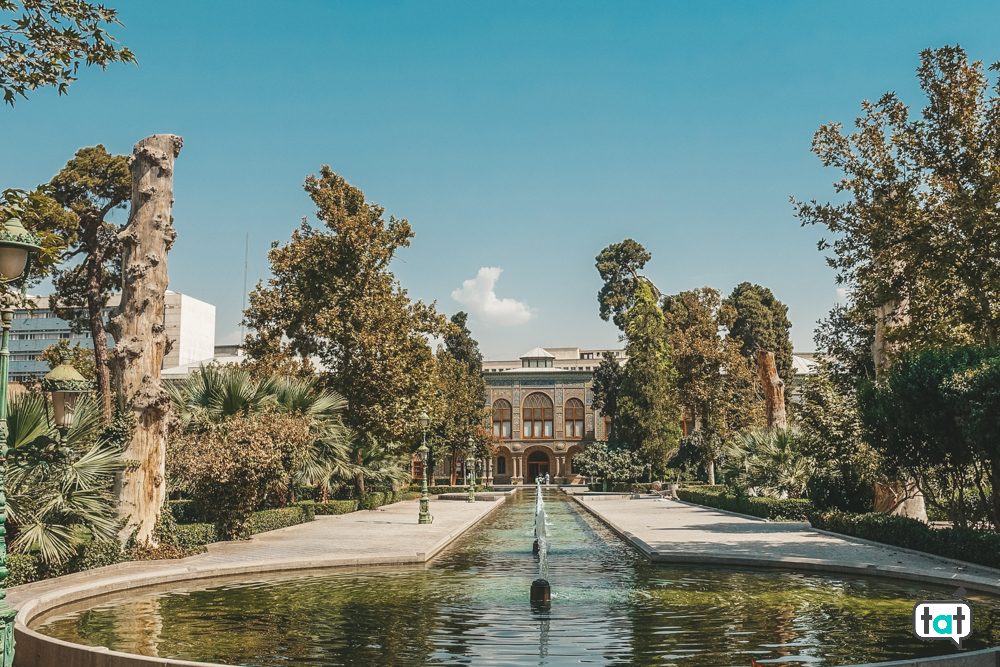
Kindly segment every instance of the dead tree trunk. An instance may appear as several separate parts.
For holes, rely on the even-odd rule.
[[[757,349],[756,354],[759,375],[764,393],[768,428],[787,428],[787,420],[784,396],[784,382],[778,375],[773,353],[768,351]]]
[[[115,355],[112,361],[120,405],[131,409],[136,419],[135,431],[123,453],[126,469],[118,489],[119,515],[127,519],[119,535],[123,542],[135,532],[137,543],[156,546],[153,531],[165,498],[165,458],[167,417],[170,409],[170,399],[160,380],[161,365],[168,343],[164,329],[164,295],[168,284],[167,255],[176,237],[171,218],[173,167],[182,145],[182,138],[172,135],[152,135],[134,145],[130,162],[132,177],[132,197],[129,221],[122,233],[123,288],[120,307],[109,323],[109,330],[116,339]]]

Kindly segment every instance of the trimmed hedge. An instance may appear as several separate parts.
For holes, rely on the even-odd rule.
[[[189,500],[166,501],[166,506],[170,509],[175,521],[179,524],[186,524],[199,523],[204,519],[195,512],[194,501]]]
[[[314,520],[317,505],[312,501],[303,501],[292,506],[284,508],[260,511],[254,514],[250,522],[251,534],[256,534],[300,524]],[[214,524],[204,523],[195,523],[191,524],[178,524],[176,528],[179,543],[182,548],[189,549],[219,541],[218,531]]]
[[[814,512],[809,515],[810,523],[815,528],[954,559],[1000,569],[1000,534],[970,529],[935,529],[914,518],[882,513],[854,514],[835,511],[831,512]]]
[[[12,553],[7,555],[8,578],[3,582],[7,588],[43,579],[55,577],[128,561],[131,560],[130,554],[123,550],[118,541],[110,542],[87,542],[77,547],[77,554],[63,563],[46,563],[36,556],[28,554]]]
[[[176,526],[178,541],[180,546],[185,549],[190,549],[219,541],[217,530],[215,524],[201,523],[194,524],[180,524]]]
[[[468,486],[433,486],[428,488],[428,493],[431,495],[436,495],[446,493],[468,493]],[[477,485],[475,488],[476,492],[484,492],[487,488],[482,485]]]
[[[347,500],[335,501],[337,500],[324,503],[317,503],[314,507],[315,515],[337,515],[351,513],[358,509],[359,502],[356,500]]]
[[[635,483],[615,482],[608,484],[608,492],[625,493],[649,493],[651,485],[648,483]],[[603,482],[587,484],[590,491],[603,492]]]
[[[684,501],[776,521],[800,521],[815,509],[808,499],[781,499],[761,497],[736,496],[725,494],[720,486],[719,492],[703,490],[681,489],[677,491],[679,498]]]

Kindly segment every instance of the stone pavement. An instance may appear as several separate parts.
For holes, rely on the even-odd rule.
[[[679,501],[598,497],[575,497],[574,500],[655,562],[697,563],[757,567],[784,567],[834,573],[858,573],[915,580],[952,586],[964,585],[967,589],[1000,594],[1000,570],[968,564],[815,530],[806,522],[769,522]]]
[[[418,525],[419,500],[404,501],[369,511],[359,511],[344,515],[316,516],[316,521],[256,535],[246,541],[210,544],[206,553],[178,560],[125,563],[16,587],[8,590],[7,601],[17,609],[23,601],[74,588],[92,586],[106,590],[106,584],[124,579],[132,582],[152,578],[158,583],[221,575],[297,569],[375,564],[401,564],[426,562],[489,513],[504,504],[505,498],[469,503],[462,501],[431,501],[430,509],[435,521],[429,525]]]

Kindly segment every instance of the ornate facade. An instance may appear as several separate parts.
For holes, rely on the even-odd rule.
[[[591,442],[604,439],[604,419],[593,407],[592,372],[600,362],[600,351],[581,351],[577,348],[562,348],[553,351],[574,350],[576,359],[589,360],[589,366],[570,365],[570,357],[564,354],[559,357],[541,348],[536,348],[521,357],[519,367],[512,367],[512,362],[484,362],[484,376],[487,388],[486,404],[492,408],[492,431],[501,443],[488,465],[487,478],[492,477],[494,484],[530,483],[539,475],[549,474],[552,482],[566,483],[581,482],[583,478],[573,471],[572,458]],[[490,366],[501,366],[502,370],[492,370]]]

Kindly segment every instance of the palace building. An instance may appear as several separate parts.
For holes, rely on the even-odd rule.
[[[571,483],[584,481],[573,471],[572,458],[591,442],[605,439],[606,424],[602,415],[593,409],[592,375],[601,361],[604,350],[582,350],[578,348],[547,348],[536,347],[515,361],[483,361],[483,372],[487,389],[487,405],[492,407],[492,433],[500,442],[495,455],[488,463],[487,477],[495,484],[532,483],[536,476],[548,473],[552,482]],[[624,350],[610,350],[622,365],[626,360]]]

